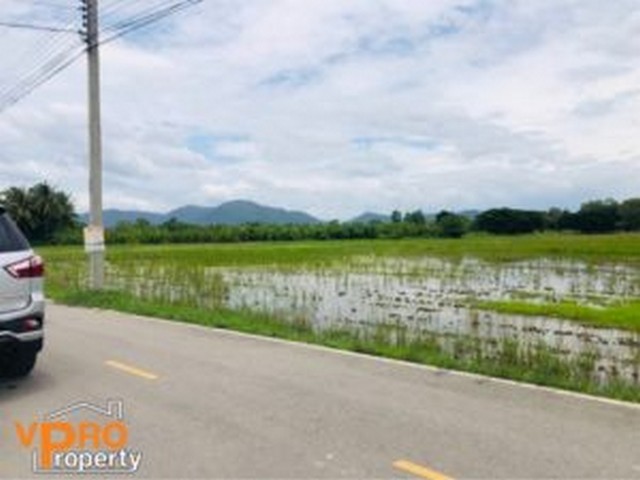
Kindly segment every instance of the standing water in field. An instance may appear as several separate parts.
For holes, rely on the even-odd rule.
[[[348,266],[333,269],[289,271],[262,269],[215,270],[229,287],[227,305],[231,308],[247,308],[290,319],[304,319],[317,328],[338,328],[374,330],[380,325],[395,326],[412,335],[428,334],[440,337],[442,343],[451,344],[459,337],[472,338],[489,348],[502,341],[513,341],[525,348],[543,345],[556,354],[570,357],[580,353],[593,355],[594,367],[602,378],[619,375],[637,381],[640,368],[640,335],[617,330],[585,327],[575,322],[550,318],[500,314],[471,308],[479,300],[500,300],[523,299],[548,302],[572,300],[582,303],[603,306],[613,302],[640,296],[640,278],[637,270],[620,266],[593,267],[573,262],[542,261],[507,264],[490,264],[468,259],[458,262],[450,262],[437,259],[395,259],[359,258]]]
[[[262,312],[282,319],[310,324],[316,329],[337,329],[368,333],[381,330],[413,338],[428,336],[450,351],[459,347],[461,340],[472,344],[484,354],[505,344],[516,345],[519,350],[543,349],[554,356],[571,359],[586,357],[592,361],[592,368],[599,379],[624,378],[639,385],[640,359],[640,334],[625,331],[587,327],[571,321],[552,318],[510,315],[480,310],[475,307],[479,301],[512,300],[543,302],[574,301],[582,305],[600,307],[640,298],[640,270],[629,266],[594,266],[577,262],[546,260],[506,263],[490,263],[472,259],[453,261],[431,258],[356,257],[330,266],[289,268],[263,267],[228,268],[147,263],[139,263],[132,269],[112,265],[109,274],[111,285],[143,297],[186,303],[204,308],[224,307]]]

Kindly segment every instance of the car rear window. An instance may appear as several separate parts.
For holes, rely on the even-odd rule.
[[[30,247],[28,242],[24,236],[15,224],[7,214],[0,214],[0,253],[28,250]]]

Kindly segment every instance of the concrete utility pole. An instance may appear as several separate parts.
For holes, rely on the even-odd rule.
[[[90,289],[101,290],[104,285],[104,260],[105,250],[102,205],[102,149],[101,126],[100,89],[99,27],[98,18],[98,0],[83,0],[86,16],[86,33],[88,68],[89,130],[90,159],[89,178],[90,212],[90,220],[89,225],[85,232],[85,249],[89,256],[89,267]]]

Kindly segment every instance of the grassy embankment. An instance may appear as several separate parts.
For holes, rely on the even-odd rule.
[[[594,358],[587,354],[570,361],[558,358],[550,349],[540,346],[523,349],[514,342],[504,341],[490,352],[484,351],[476,339],[468,336],[456,339],[453,350],[445,350],[433,337],[408,338],[395,326],[383,326],[370,333],[342,330],[317,330],[305,321],[285,322],[269,316],[248,311],[229,311],[222,304],[201,308],[191,302],[159,297],[139,297],[122,288],[98,294],[84,290],[78,274],[84,269],[85,255],[80,248],[59,247],[40,249],[48,264],[48,295],[61,303],[111,309],[304,342],[449,368],[474,372],[640,402],[639,385],[615,379],[604,386],[593,379]],[[589,236],[537,235],[512,238],[498,237],[471,237],[460,240],[415,239],[392,241],[349,241],[215,245],[147,246],[120,246],[109,249],[108,257],[110,264],[131,267],[140,263],[152,264],[179,275],[205,267],[265,266],[317,268],[341,263],[358,256],[403,257],[432,256],[454,259],[470,256],[493,262],[505,262],[545,257],[583,261],[593,265],[611,262],[640,265],[640,235]],[[597,315],[585,313],[589,307],[571,308],[558,304],[552,314],[583,321],[590,315],[592,324],[637,329],[640,319],[632,313],[637,306],[620,306],[621,314],[613,317],[602,311]],[[516,302],[507,302],[502,305],[487,305],[482,307],[506,311],[515,308]],[[534,310],[529,304],[520,303],[521,313]],[[196,287],[204,290],[212,286],[203,284]]]
[[[499,313],[528,316],[549,317],[570,320],[589,326],[600,328],[611,328],[631,331],[640,333],[640,301],[629,302],[605,307],[582,305],[574,302],[564,301],[553,303],[536,303],[516,300],[505,301],[479,302],[473,306],[479,309],[492,311]]]

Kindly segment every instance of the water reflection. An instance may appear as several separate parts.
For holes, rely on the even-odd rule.
[[[637,380],[640,363],[640,335],[617,330],[586,327],[570,321],[540,317],[529,317],[483,312],[468,307],[475,301],[525,298],[534,301],[574,300],[594,305],[605,305],[614,301],[638,297],[640,286],[638,270],[625,266],[609,266],[595,267],[575,262],[561,262],[546,260],[505,264],[491,264],[472,259],[450,262],[439,259],[379,259],[368,257],[351,261],[349,267],[291,271],[264,268],[256,269],[211,269],[209,273],[221,275],[228,288],[227,305],[232,308],[248,308],[292,319],[305,319],[318,328],[341,327],[367,329],[382,325],[396,325],[410,332],[426,332],[448,339],[470,335],[484,342],[489,349],[497,341],[511,339],[526,347],[544,344],[558,354],[567,356],[588,352],[597,357],[596,367],[601,375],[619,374]]]

